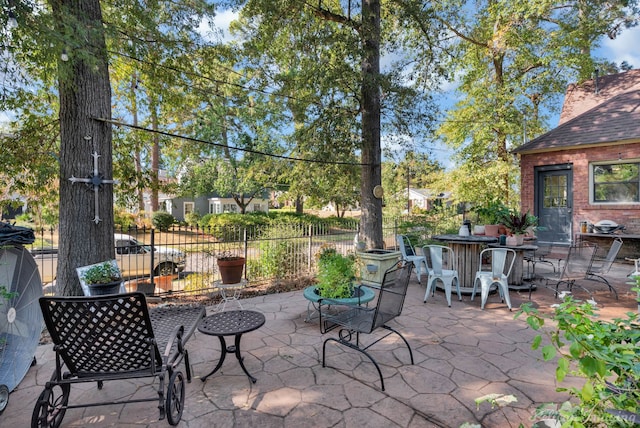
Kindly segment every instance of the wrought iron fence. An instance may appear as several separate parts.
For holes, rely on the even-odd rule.
[[[195,227],[175,226],[163,231],[153,228],[132,228],[114,231],[125,236],[116,236],[116,259],[126,278],[125,285],[128,291],[141,290],[150,295],[160,296],[177,293],[200,295],[214,291],[220,278],[215,259],[225,253],[243,256],[247,260],[244,277],[249,284],[282,279],[293,279],[314,274],[316,254],[325,246],[332,246],[345,255],[353,251],[358,231],[358,221],[352,223],[338,225],[334,223],[300,224],[287,224],[253,227],[236,227],[232,226],[203,228]],[[39,267],[45,293],[55,293],[55,276],[57,261],[57,229],[36,229],[36,241],[30,248]],[[383,224],[383,237],[386,248],[395,248],[395,236],[399,230],[399,219],[384,219]],[[180,259],[175,253],[184,255],[184,264]],[[428,233],[425,227],[421,234]]]

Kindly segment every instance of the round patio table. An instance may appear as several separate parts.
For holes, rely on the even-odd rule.
[[[467,294],[471,294],[473,290],[473,284],[476,272],[479,270],[479,261],[480,253],[485,246],[489,244],[498,242],[498,238],[491,236],[478,235],[462,236],[455,234],[446,234],[442,235],[433,235],[432,239],[446,243],[455,253],[456,261],[456,267],[459,275],[460,289],[461,293]]]
[[[197,328],[201,333],[218,337],[221,345],[221,356],[215,368],[201,379],[204,382],[206,378],[218,371],[224,362],[227,352],[233,352],[238,360],[242,369],[252,382],[256,384],[256,378],[249,374],[243,363],[243,359],[240,349],[240,341],[243,334],[249,332],[256,330],[265,324],[265,316],[260,312],[248,310],[236,310],[218,313],[205,317]],[[224,336],[235,336],[235,345],[227,347]]]
[[[319,312],[319,306],[321,303],[322,297],[317,292],[317,288],[315,285],[306,287],[303,292],[303,296],[308,300],[307,315],[304,322],[309,322],[315,318],[315,314]],[[343,304],[357,305],[360,304],[366,304],[375,298],[375,294],[373,290],[365,286],[360,286],[355,289],[360,290],[360,295],[349,298],[332,299],[334,300],[338,300]],[[313,308],[313,311],[310,309]]]

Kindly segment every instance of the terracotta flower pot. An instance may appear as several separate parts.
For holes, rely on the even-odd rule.
[[[241,282],[242,278],[242,275],[245,263],[245,258],[241,257],[229,259],[218,259],[217,262],[223,284],[235,284]]]

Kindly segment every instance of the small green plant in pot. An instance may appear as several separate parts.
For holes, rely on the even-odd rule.
[[[337,252],[335,248],[326,247],[319,253],[318,262],[317,290],[320,296],[326,298],[348,298],[352,296],[354,288],[353,283],[356,277],[356,268],[355,257],[351,256],[344,256]]]
[[[122,280],[122,276],[118,267],[115,261],[107,261],[87,267],[82,273],[81,278],[90,290],[91,295],[117,294],[119,290]]]

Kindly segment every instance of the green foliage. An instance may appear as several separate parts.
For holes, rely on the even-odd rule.
[[[634,426],[610,414],[606,410],[613,409],[637,413],[640,396],[640,366],[638,362],[640,358],[640,331],[637,327],[638,314],[629,312],[626,319],[616,319],[610,322],[596,320],[596,310],[590,302],[582,303],[569,296],[557,307],[551,319],[556,327],[544,329],[546,318],[529,304],[523,304],[515,317],[526,314],[528,323],[531,328],[544,332],[533,340],[532,349],[540,349],[545,362],[557,358],[556,369],[556,378],[561,383],[569,374],[586,379],[581,387],[559,388],[579,401],[575,406],[562,406],[556,415],[564,426],[580,427],[587,426]],[[543,343],[543,335],[548,339],[547,345]]]
[[[353,290],[353,282],[356,276],[356,268],[355,257],[351,256],[344,256],[337,252],[335,248],[329,247],[324,247],[318,255],[318,273],[317,278],[318,282],[316,286],[321,297],[328,298],[344,298],[351,297]]]
[[[4,299],[9,300],[13,298],[18,296],[18,292],[11,292],[4,286],[0,286],[0,299]]]
[[[135,227],[136,223],[136,215],[128,212],[124,210],[115,210],[114,215],[114,224],[120,227],[121,230],[126,230],[130,228]]]
[[[116,264],[109,261],[107,261],[91,267],[83,273],[83,279],[86,284],[105,284],[115,282],[121,280],[121,274]]]
[[[498,224],[511,214],[509,207],[499,200],[495,199],[491,199],[472,209],[478,216],[478,224]]]
[[[529,228],[537,226],[537,217],[533,216],[529,212],[523,213],[513,210],[512,209],[509,213],[503,216],[500,222],[513,234],[523,234],[527,233]]]
[[[189,213],[185,215],[185,222],[190,226],[195,226],[199,224],[200,219],[200,215],[196,212],[195,211]]]
[[[201,294],[203,290],[210,287],[213,281],[210,275],[201,273],[193,273],[186,276],[184,280],[184,287],[183,291],[187,294]]]
[[[292,238],[299,236],[297,229],[283,225],[270,228],[268,232],[263,236],[259,246],[260,258],[256,260],[249,260],[248,269],[252,277],[256,278],[272,278],[281,279],[295,273],[298,266],[304,266],[307,262],[307,258],[304,244],[298,239],[281,239],[288,236]],[[278,239],[268,239],[273,237]]]
[[[152,222],[153,226],[161,231],[165,232],[169,230],[169,227],[175,223],[175,218],[170,214],[166,212],[162,211],[158,211],[153,213],[152,218]]]

